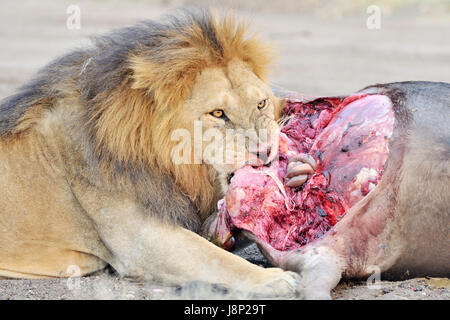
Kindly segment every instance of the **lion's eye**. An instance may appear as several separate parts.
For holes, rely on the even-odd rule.
[[[269,99],[263,99],[265,100],[261,100],[258,104],[257,106],[259,110],[263,109],[267,104],[267,100]]]
[[[219,118],[223,116],[224,112],[221,110],[214,110],[212,113],[213,116]]]
[[[210,115],[211,115],[217,118],[222,119],[226,121],[228,120],[228,118],[225,114],[223,110],[218,109],[216,110],[215,110],[211,112],[210,111]]]

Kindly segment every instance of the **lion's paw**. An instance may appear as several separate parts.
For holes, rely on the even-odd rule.
[[[300,277],[297,273],[288,271],[284,271],[278,268],[269,268],[264,270],[269,274],[269,279],[265,282],[256,288],[258,293],[264,295],[280,297],[287,298],[294,298],[298,295],[296,290],[299,285],[300,281]]]

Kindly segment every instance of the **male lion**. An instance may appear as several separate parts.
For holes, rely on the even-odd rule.
[[[0,276],[16,278],[66,277],[75,264],[83,276],[110,265],[122,276],[140,280],[155,280],[177,285],[193,280],[212,282],[235,288],[242,285],[252,290],[281,294],[294,293],[299,275],[276,268],[261,268],[219,248],[197,234],[204,220],[214,211],[218,199],[223,196],[219,182],[237,167],[206,160],[199,164],[193,163],[173,164],[171,153],[177,142],[170,138],[175,129],[193,130],[193,121],[202,120],[203,130],[214,128],[222,132],[228,129],[277,130],[276,115],[277,103],[269,87],[263,79],[270,59],[268,47],[256,38],[247,36],[245,27],[230,16],[219,18],[208,12],[184,11],[162,23],[147,21],[94,39],[92,47],[71,52],[49,64],[15,94],[0,104],[0,186],[3,191],[0,196]],[[257,155],[269,153],[272,143],[269,136],[258,150],[247,150]]]

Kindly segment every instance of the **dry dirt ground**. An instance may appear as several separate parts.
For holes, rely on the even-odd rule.
[[[222,0],[220,4],[232,8],[252,22],[254,30],[261,32],[279,48],[279,56],[272,78],[273,82],[292,90],[315,95],[329,95],[349,93],[375,83],[409,80],[450,81],[450,3],[444,0],[421,1],[417,0],[343,1],[301,1],[289,0],[267,1],[260,0],[246,1]],[[88,43],[87,36],[130,24],[143,19],[156,19],[173,7],[195,2],[203,6],[209,1],[172,1],[168,0],[140,1],[70,0],[48,1],[1,0],[0,8],[0,99],[13,93],[15,88],[27,81],[40,67],[67,50]],[[103,299],[107,298],[138,299],[188,298],[207,298],[216,297],[208,291],[191,289],[175,290],[152,284],[139,284],[120,280],[110,272],[103,272],[83,279],[25,280],[0,280],[0,299]],[[333,293],[334,299],[450,299],[450,285],[448,279],[422,279],[392,282],[381,281],[379,288],[368,288],[365,282],[342,282]],[[72,4],[77,5],[81,13],[81,29],[68,30],[66,23],[69,16],[66,9]],[[366,23],[369,16],[366,11],[368,5],[377,5],[381,10],[380,29],[369,29]],[[265,263],[254,247],[239,254],[256,263]],[[225,296],[217,294],[218,299]]]

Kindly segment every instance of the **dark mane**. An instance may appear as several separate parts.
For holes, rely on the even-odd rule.
[[[50,108],[56,100],[63,97],[65,93],[62,86],[60,84],[72,76],[74,67],[78,65],[85,59],[87,52],[83,51],[74,51],[66,55],[55,60],[39,71],[35,77],[27,83],[18,89],[16,93],[4,99],[0,102],[0,135],[4,135],[10,133],[18,122],[22,117],[27,109],[34,105],[41,104]]]

